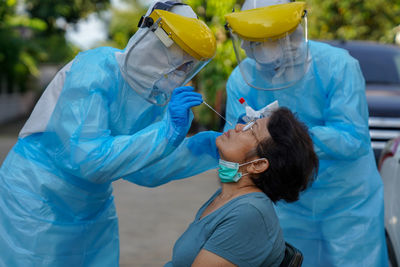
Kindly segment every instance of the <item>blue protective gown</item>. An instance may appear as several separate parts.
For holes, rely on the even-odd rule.
[[[309,45],[312,61],[309,69],[304,78],[294,85],[286,89],[274,91],[263,91],[249,87],[244,81],[238,68],[233,71],[227,83],[227,121],[236,121],[246,111],[237,100],[242,96],[253,109],[258,110],[277,99],[280,106],[288,107],[308,126],[320,163],[320,167],[317,180],[301,196],[299,201],[290,204],[280,201],[276,209],[284,232],[285,240],[300,249],[304,255],[304,266],[388,266],[383,217],[383,185],[376,167],[370,141],[368,126],[368,110],[365,93],[365,83],[357,61],[344,50],[332,47],[326,44],[310,41]],[[232,127],[226,124],[225,131]]]
[[[0,266],[119,266],[119,242],[117,217],[113,199],[111,182],[120,178],[145,186],[156,186],[174,179],[187,177],[203,171],[216,164],[215,147],[209,138],[213,133],[204,132],[196,136],[184,139],[171,125],[166,107],[161,107],[150,104],[136,93],[122,78],[115,56],[119,50],[110,48],[99,48],[79,54],[73,61],[69,70],[64,73],[65,80],[60,94],[48,98],[56,97],[57,101],[44,131],[33,133],[27,136],[20,137],[8,155],[0,169]],[[180,158],[190,158],[200,163],[193,167],[180,169],[176,166],[168,172],[168,167],[180,162]],[[39,101],[38,105],[49,105],[44,101]],[[179,178],[176,174],[177,170],[181,170]],[[201,149],[196,151],[197,143]],[[150,172],[147,177],[145,169]],[[177,152],[171,154],[176,148]]]

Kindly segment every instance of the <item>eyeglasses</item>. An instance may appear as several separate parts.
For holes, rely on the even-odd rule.
[[[256,123],[256,121],[254,120],[252,121],[251,121],[244,126],[242,130],[244,132],[248,131],[249,129],[250,131],[256,140],[258,144],[259,141],[256,134],[255,133],[253,129],[253,127]]]
[[[253,120],[249,122],[243,127],[242,131],[247,131],[249,129],[253,130],[252,129],[253,124],[254,126],[255,120]]]

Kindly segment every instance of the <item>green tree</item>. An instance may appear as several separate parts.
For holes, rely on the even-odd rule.
[[[108,45],[122,49],[126,46],[130,37],[138,30],[137,25],[141,16],[145,14],[146,10],[146,6],[142,2],[135,0],[125,0],[124,3],[127,8],[121,9],[114,8],[111,10],[112,14],[112,19],[109,25],[109,34],[110,40],[108,43]]]
[[[390,1],[386,0],[326,0],[322,1],[314,0],[307,0],[309,12],[309,33],[311,38],[320,39],[363,40],[368,40],[389,43],[394,43],[394,28],[400,24],[400,0],[394,0]]]
[[[66,29],[57,26],[57,21],[62,21],[67,24],[72,25],[76,24],[81,19],[85,19],[89,15],[93,13],[98,13],[107,9],[110,5],[110,0],[35,0],[25,0],[25,9],[32,18],[36,18],[42,20],[46,25],[45,31],[37,32],[36,31],[32,41],[43,51],[41,59],[39,60],[46,62],[65,62],[73,58],[73,56],[77,53],[77,49],[67,42],[65,38],[65,33]]]
[[[0,1],[0,85],[0,89],[4,86],[6,92],[11,93],[17,88],[21,91],[26,90],[26,81],[29,75],[38,75],[38,70],[36,64],[36,58],[39,56],[40,52],[36,46],[32,42],[27,42],[34,30],[39,31],[44,29],[45,25],[39,20],[35,19],[31,19],[21,16],[15,14],[16,0]]]
[[[73,25],[80,19],[85,17],[92,12],[99,12],[106,9],[109,5],[110,0],[60,0],[56,1],[50,0],[4,0],[0,2],[0,85],[6,87],[6,91],[11,93],[16,90],[25,91],[29,76],[36,76],[40,74],[37,65],[42,62],[63,63],[73,58],[78,50],[65,40],[65,28],[58,27],[56,21],[60,20]],[[20,14],[16,13],[17,2],[24,3],[26,13]]]
[[[33,17],[38,18],[44,21],[47,25],[46,32],[47,34],[51,34],[55,31],[59,31],[60,29],[56,27],[56,20],[62,18],[68,23],[74,23],[78,22],[81,18],[85,18],[90,14],[94,12],[99,12],[104,10],[109,7],[109,0],[56,0],[58,1],[50,0],[30,0],[25,2],[26,6],[26,11]]]

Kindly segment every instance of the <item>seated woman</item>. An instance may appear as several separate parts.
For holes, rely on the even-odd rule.
[[[305,190],[312,182],[316,175],[318,167],[318,160],[313,148],[313,143],[309,136],[306,126],[297,120],[291,111],[286,108],[278,108],[270,117],[260,119],[248,125],[237,124],[235,128],[226,132],[216,139],[216,144],[220,152],[219,176],[222,186],[199,210],[194,221],[177,241],[173,250],[172,262],[168,262],[165,266],[268,266],[279,266],[284,256],[285,244],[273,204],[280,200],[291,202],[298,200],[300,192]]]

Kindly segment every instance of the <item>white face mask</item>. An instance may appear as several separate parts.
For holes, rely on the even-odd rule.
[[[304,62],[304,55],[302,55],[303,49],[299,49],[303,41],[303,29],[300,24],[297,29],[287,37],[284,37],[278,40],[275,40],[263,42],[258,42],[242,41],[242,49],[245,50],[247,57],[254,59],[258,64],[260,68],[267,69],[277,69],[283,66],[290,65],[295,65]]]
[[[271,65],[279,66],[283,56],[283,52],[281,47],[278,41],[258,42],[242,41],[242,48],[245,50],[247,57],[254,59],[258,63],[264,65]]]
[[[178,87],[184,83],[186,76],[184,71],[181,71],[176,69],[165,75],[153,84],[152,90],[149,96],[149,99],[154,99],[155,101],[159,103],[168,102],[171,95],[173,91],[176,87]]]

